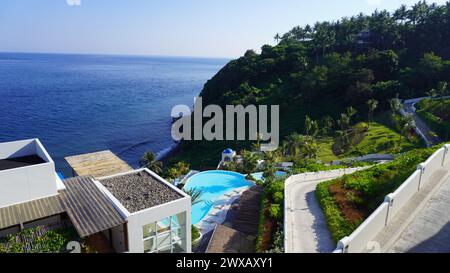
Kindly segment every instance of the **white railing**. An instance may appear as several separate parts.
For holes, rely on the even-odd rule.
[[[379,232],[383,230],[386,226],[393,218],[404,206],[424,185],[430,181],[434,173],[441,169],[450,170],[450,145],[446,145],[437,151],[426,161],[418,166],[418,169],[394,192],[387,195],[384,202],[350,235],[340,240],[334,253],[347,253],[362,252],[370,250],[373,246],[371,241]]]
[[[387,161],[392,160],[394,159],[394,155],[390,154],[369,154],[364,156],[358,157],[348,158],[337,160],[332,161],[332,165],[339,165],[346,162],[351,161],[363,162],[366,161]]]

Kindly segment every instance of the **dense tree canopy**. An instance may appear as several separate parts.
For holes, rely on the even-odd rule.
[[[352,125],[359,121],[370,121],[379,113],[386,112],[390,107],[390,99],[395,98],[405,99],[423,96],[432,93],[436,95],[448,90],[447,85],[450,79],[450,4],[441,5],[431,4],[421,1],[411,7],[402,6],[393,13],[380,9],[369,15],[360,14],[331,22],[318,22],[313,25],[297,26],[287,33],[274,35],[277,46],[263,45],[259,54],[249,49],[242,57],[231,61],[206,83],[201,93],[204,104],[218,104],[222,106],[229,104],[280,105],[280,138],[285,139],[294,133],[312,134],[310,129],[305,130],[305,120],[307,115],[319,124],[318,133],[338,134],[344,144],[348,142]],[[201,149],[218,155],[223,148],[224,143],[184,141],[182,145],[182,154],[191,155],[190,162],[196,166],[197,161],[207,165],[209,158],[202,156],[192,160],[192,154]],[[235,141],[227,144],[238,149],[249,149],[252,143]],[[355,115],[350,116],[345,112],[350,106],[357,110]],[[368,101],[377,102],[376,107],[368,108]],[[189,158],[181,156],[184,161]]]
[[[388,106],[387,100],[399,94],[401,98],[420,96],[433,88],[437,88],[438,82],[448,82],[450,78],[450,10],[450,4],[440,6],[422,1],[409,8],[402,6],[394,12],[376,11],[370,16],[361,14],[332,22],[318,22],[312,26],[298,26],[282,36],[278,34],[274,37],[279,42],[277,46],[263,45],[260,55],[250,50],[242,57],[229,63],[212,79],[205,86],[202,95],[206,102],[223,104],[236,103],[250,104],[269,103],[316,103],[316,97],[338,99],[361,110],[369,99],[377,99],[384,108]]]

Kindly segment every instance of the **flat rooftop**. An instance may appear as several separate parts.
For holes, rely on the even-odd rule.
[[[23,167],[45,163],[47,161],[45,161],[40,157],[36,155],[32,155],[30,156],[18,157],[14,158],[0,159],[0,171],[5,170]]]
[[[110,191],[113,196],[130,212],[132,213],[143,210],[166,203],[182,198],[184,197],[175,190],[152,176],[145,171],[140,171],[140,172],[116,176],[111,178],[101,179],[99,182]]]
[[[134,170],[130,166],[117,156],[109,150],[79,155],[66,157],[65,159],[71,167],[76,175],[81,176],[92,176],[96,178],[103,177],[126,172]]]

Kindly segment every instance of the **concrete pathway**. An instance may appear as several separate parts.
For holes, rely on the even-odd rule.
[[[324,215],[315,196],[315,190],[317,185],[322,182],[330,179],[316,181],[310,182],[297,183],[292,186],[290,190],[291,196],[290,201],[286,210],[287,225],[289,225],[289,230],[286,234],[287,238],[286,253],[329,253],[333,251],[336,245],[331,238]]]
[[[315,197],[315,191],[316,187],[319,183],[337,178],[347,174],[366,169],[372,166],[343,169],[322,172],[310,173],[306,173],[290,176],[285,183],[285,219],[284,226],[285,240],[284,244],[286,253],[330,253],[334,251],[336,245],[333,241],[329,232],[325,218],[318,202]]]
[[[420,133],[420,134],[425,141],[426,142],[432,146],[432,145],[436,145],[442,142],[442,140],[438,137],[433,134],[431,134],[432,131],[427,125],[416,113],[416,109],[414,106],[416,102],[407,102],[409,103],[404,103],[404,108],[405,112],[412,115],[415,121],[416,125],[417,128]]]
[[[445,182],[434,192],[429,200],[428,199],[423,207],[415,216],[398,238],[386,252],[403,253],[450,253],[450,178],[447,178]]]

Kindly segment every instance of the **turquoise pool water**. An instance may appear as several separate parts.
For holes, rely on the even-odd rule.
[[[264,181],[263,172],[258,172],[260,173],[255,173],[251,174],[252,177],[257,180],[261,180]],[[287,175],[287,173],[282,171],[277,171],[275,174],[276,177],[282,177]]]
[[[204,194],[199,198],[203,201],[192,206],[191,219],[192,224],[196,224],[204,218],[212,207],[214,202],[222,195],[234,189],[245,187],[250,187],[255,184],[246,180],[244,175],[238,173],[225,171],[206,171],[197,174],[188,179],[184,188],[189,189],[196,188],[202,190]]]

